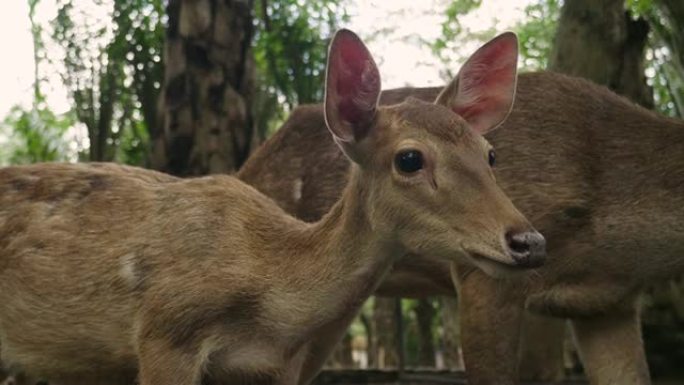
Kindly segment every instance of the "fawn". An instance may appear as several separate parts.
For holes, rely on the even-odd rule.
[[[311,342],[349,322],[397,258],[410,252],[448,260],[468,259],[502,277],[543,263],[546,243],[496,185],[490,165],[494,153],[482,136],[506,118],[513,101],[516,75],[517,41],[514,34],[503,34],[486,45],[462,69],[456,80],[441,93],[435,104],[412,99],[393,107],[377,107],[381,78],[372,57],[359,38],[348,30],[339,30],[331,42],[327,66],[324,117],[334,141],[355,166],[339,200],[321,220],[311,225],[288,215],[271,200],[232,176],[215,176],[185,180],[142,169],[106,164],[41,164],[0,169],[2,240],[0,244],[0,342],[4,362],[35,376],[68,382],[113,378],[129,381],[137,374],[141,385],[200,384],[204,375],[230,383],[255,382],[302,385],[310,380],[327,353]]]

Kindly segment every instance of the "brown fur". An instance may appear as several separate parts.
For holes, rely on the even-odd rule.
[[[532,73],[520,75],[513,111],[500,129],[487,136],[497,151],[498,164],[495,169],[497,180],[519,208],[548,239],[550,256],[546,266],[520,280],[494,281],[465,265],[459,265],[455,274],[461,288],[464,348],[471,384],[507,384],[515,382],[517,336],[523,303],[539,312],[576,319],[578,340],[585,355],[585,365],[594,384],[647,384],[648,376],[638,331],[638,318],[634,310],[637,295],[644,284],[676,275],[684,270],[684,145],[684,124],[641,108],[606,89],[584,80],[551,73]],[[321,106],[310,105],[297,108],[279,131],[254,154],[239,172],[238,177],[273,198],[288,211],[306,220],[316,220],[341,192],[347,179],[348,164],[332,141],[327,140]],[[379,286],[379,293],[418,296],[444,293],[454,289],[448,278],[448,265],[423,256],[410,256],[397,263],[394,272]],[[612,338],[604,345],[588,325],[599,324],[604,328],[612,324],[600,320],[604,318],[622,317],[625,333],[622,339]],[[408,89],[383,92],[381,102],[389,104],[399,102],[410,95],[433,101],[440,89]],[[621,357],[629,361],[617,365],[610,362]],[[635,351],[629,358],[618,352],[625,350]],[[317,138],[308,144],[295,138]],[[600,353],[590,346],[603,346]]]
[[[59,382],[95,381],[111,377],[132,379],[139,367],[140,384],[199,384],[204,371],[233,383],[256,381],[289,384],[306,383],[318,368],[308,359],[323,360],[327,351],[312,343],[347,324],[396,259],[411,250],[445,260],[462,260],[464,250],[476,250],[506,273],[507,253],[501,240],[508,229],[527,230],[532,229],[496,185],[486,162],[486,141],[468,129],[465,122],[446,108],[415,100],[377,111],[373,130],[353,151],[362,160],[327,215],[312,225],[289,216],[268,198],[234,177],[218,176],[182,180],[148,170],[105,164],[41,164],[0,169],[0,342],[3,360],[12,367]],[[440,184],[439,190],[426,183],[406,182],[391,165],[398,145],[408,140],[416,141],[441,163],[431,171]]]

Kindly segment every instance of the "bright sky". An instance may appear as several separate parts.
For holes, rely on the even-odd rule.
[[[5,58],[0,65],[0,116],[4,116],[9,108],[16,102],[29,103],[31,95],[30,90],[32,75],[32,44],[29,30],[27,1],[13,1],[3,4],[4,11],[0,13],[0,45],[5,53]]]
[[[418,39],[430,41],[440,35],[442,16],[430,11],[444,9],[449,0],[350,0],[351,21],[347,27],[355,31],[365,40],[379,65],[384,89],[412,84],[417,86],[443,84],[439,71],[441,66],[431,53],[428,47],[419,45]],[[10,108],[16,104],[30,105],[33,74],[32,42],[29,29],[27,0],[11,0],[4,2],[0,18],[0,44],[4,49],[6,59],[0,65],[0,120],[4,117]],[[473,31],[481,31],[493,26],[502,32],[512,26],[523,17],[522,9],[533,0],[483,0],[482,6],[475,12],[462,20],[463,24]],[[70,107],[65,91],[59,82],[59,77],[49,76],[50,89],[46,90],[49,105],[59,113]],[[39,20],[50,20],[55,14],[55,0],[41,0],[38,16]],[[470,52],[477,47],[478,42],[463,42],[465,51]],[[387,30],[388,34],[378,37],[373,35],[379,30]],[[460,61],[455,59],[453,72],[457,71]]]
[[[384,89],[406,86],[430,86],[444,84],[446,79],[441,78],[439,71],[443,66],[432,54],[428,46],[420,43],[418,39],[431,42],[441,35],[441,25],[445,17],[434,10],[443,10],[450,1],[446,0],[354,0],[350,10],[351,18],[349,28],[357,33],[365,41],[379,66]],[[503,32],[513,27],[516,23],[524,18],[524,8],[534,0],[483,0],[480,8],[460,20],[462,25],[473,32],[481,32],[493,27],[499,32]],[[477,49],[481,42],[462,42],[464,54],[467,55]],[[457,72],[463,58],[454,58],[452,72]],[[373,34],[379,30],[388,31],[387,35],[374,38]]]

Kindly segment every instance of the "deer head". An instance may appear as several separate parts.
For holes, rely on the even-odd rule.
[[[497,185],[492,170],[496,159],[494,150],[482,135],[498,126],[507,116],[514,100],[518,49],[516,36],[512,33],[503,33],[477,50],[463,66],[457,76],[441,93],[434,104],[411,99],[395,106],[379,107],[377,103],[381,88],[379,71],[367,48],[352,31],[339,30],[330,44],[326,79],[325,108],[326,124],[340,148],[356,165],[351,182],[364,186],[368,220],[374,231],[397,240],[409,252],[456,260],[468,259],[487,272],[496,275],[515,267],[535,267],[541,265],[545,257],[545,240],[528,222]]]

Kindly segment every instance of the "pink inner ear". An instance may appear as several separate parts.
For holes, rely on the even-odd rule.
[[[482,114],[482,113],[490,108],[494,104],[488,101],[481,100],[476,103],[463,106],[456,106],[453,111],[462,117],[467,121],[471,123],[475,116]]]
[[[337,69],[335,83],[338,99],[337,107],[341,118],[355,127],[367,123],[369,113],[374,110],[377,100],[377,95],[374,95],[376,89],[379,89],[379,75],[371,57],[363,45],[351,37],[343,36],[337,43],[338,54]]]
[[[458,96],[452,106],[453,111],[460,115],[478,131],[485,131],[492,127],[486,125],[494,125],[508,113],[514,93],[517,61],[517,42],[515,38],[508,38],[503,36],[492,41],[481,48],[472,56],[464,66],[459,74],[458,85]]]

